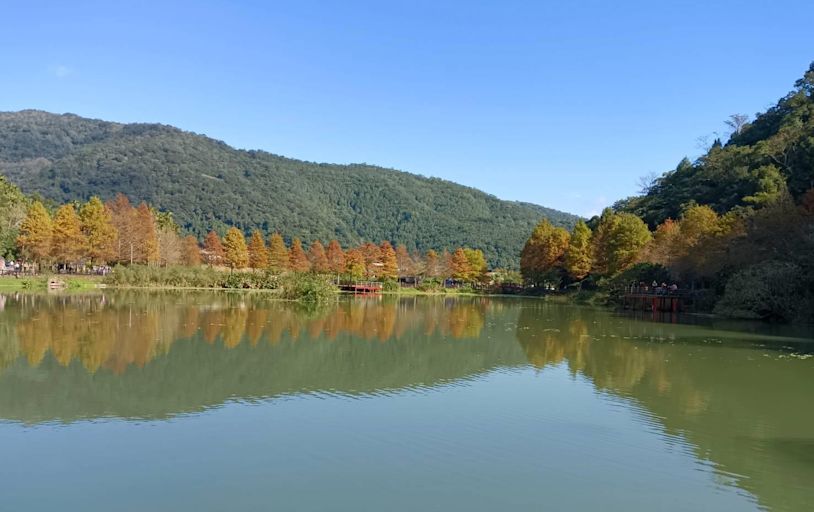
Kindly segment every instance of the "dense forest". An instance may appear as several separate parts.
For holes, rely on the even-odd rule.
[[[405,244],[411,252],[466,246],[481,249],[492,267],[517,267],[517,255],[527,234],[542,217],[556,225],[571,228],[578,217],[527,203],[503,201],[480,191],[445,181],[363,164],[345,165],[319,164],[281,157],[266,152],[237,150],[210,138],[159,124],[122,124],[36,111],[0,113],[0,171],[25,192],[59,203],[98,196],[104,201],[123,191],[133,203],[145,201],[161,211],[172,211],[182,230],[201,238],[212,228],[222,235],[232,225],[247,233],[254,229],[269,232],[279,231],[289,243],[296,237],[305,242],[336,239],[345,246],[356,245],[368,240],[384,240]]]
[[[732,131],[726,143],[716,139],[702,156],[693,162],[685,158],[675,168],[647,182],[642,195],[623,200],[587,223],[579,222],[570,233],[545,221],[536,227],[522,251],[521,270],[530,285],[566,286],[576,283],[610,289],[635,283],[665,282],[707,292],[707,307],[727,316],[784,320],[814,320],[814,62],[790,92],[773,107],[749,120],[749,116],[735,114],[727,122]]]

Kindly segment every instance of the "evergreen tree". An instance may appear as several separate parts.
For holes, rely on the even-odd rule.
[[[213,266],[219,266],[225,264],[225,252],[219,236],[215,231],[210,231],[204,239],[204,254],[206,263]]]
[[[398,278],[399,271],[396,253],[389,241],[383,241],[380,246],[381,269],[380,267],[379,278],[387,280],[394,280]]]
[[[0,256],[11,256],[15,249],[20,227],[27,214],[30,205],[28,198],[23,195],[19,188],[8,182],[4,176],[0,176]]]
[[[269,265],[269,256],[267,247],[266,247],[264,238],[259,230],[254,230],[252,233],[248,249],[249,253],[249,266],[254,269],[266,269]]]
[[[118,234],[112,220],[111,211],[95,196],[82,206],[80,213],[82,232],[87,241],[86,253],[91,263],[107,263],[117,258],[117,244]]]
[[[316,240],[310,245],[308,257],[311,265],[311,268],[314,272],[322,274],[330,272],[330,266],[323,244],[318,240]]]
[[[302,244],[299,238],[294,238],[289,254],[289,268],[295,272],[307,272],[310,268],[310,264],[306,255],[302,247]]]
[[[80,219],[72,203],[60,207],[56,212],[54,216],[53,226],[53,233],[52,256],[57,262],[69,264],[77,263],[84,254],[87,246],[87,241],[82,232]]]
[[[269,244],[269,267],[273,272],[280,273],[286,271],[289,267],[289,252],[283,239],[279,233],[275,233],[270,237]]]
[[[17,239],[17,244],[23,254],[24,257],[29,258],[41,264],[44,261],[48,260],[51,254],[51,249],[53,233],[53,223],[50,215],[41,202],[35,200],[28,209],[27,214],[20,227],[19,235]]]
[[[249,254],[244,235],[242,231],[233,226],[227,232],[224,239],[223,246],[225,254],[225,259],[228,266],[234,269],[241,269],[249,266]]]
[[[202,261],[201,256],[200,248],[198,244],[198,240],[192,235],[189,235],[184,238],[182,257],[183,264],[189,266],[196,266],[200,265]]]
[[[591,241],[592,232],[585,222],[581,220],[576,223],[571,233],[568,247],[565,254],[565,268],[569,276],[573,279],[580,280],[586,277],[589,273],[593,265]]]

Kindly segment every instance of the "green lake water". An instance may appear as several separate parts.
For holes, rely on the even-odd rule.
[[[75,295],[3,294],[0,303],[0,511],[259,511],[442,511],[555,510],[638,511],[814,511],[814,356],[810,330],[707,321],[692,325],[621,316],[608,311],[555,305],[532,299],[357,298],[315,311],[265,299],[261,294],[104,292]]]

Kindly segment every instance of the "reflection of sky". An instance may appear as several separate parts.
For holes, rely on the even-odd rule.
[[[587,380],[572,376],[563,364],[540,371],[530,367],[493,371],[485,375],[435,388],[357,397],[335,394],[299,395],[253,403],[235,401],[218,408],[165,421],[134,422],[106,420],[44,425],[32,428],[0,424],[0,439],[6,450],[0,476],[9,485],[3,502],[12,510],[80,509],[85,510],[162,510],[253,510],[275,508],[296,510],[530,510],[545,506],[547,510],[755,510],[753,501],[732,487],[720,487],[710,466],[695,459],[683,440],[666,435],[654,420],[628,402],[597,392]]]

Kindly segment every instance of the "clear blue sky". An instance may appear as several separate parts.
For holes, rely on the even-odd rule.
[[[120,121],[162,122],[217,138],[240,148],[256,148],[311,161],[372,163],[472,185],[503,198],[529,201],[585,215],[636,191],[639,176],[672,168],[684,156],[698,156],[697,137],[724,129],[723,120],[731,113],[756,113],[786,94],[814,58],[814,1],[729,1],[441,2],[330,1],[220,2],[39,2],[3,1],[0,37],[0,111],[34,108]]]

